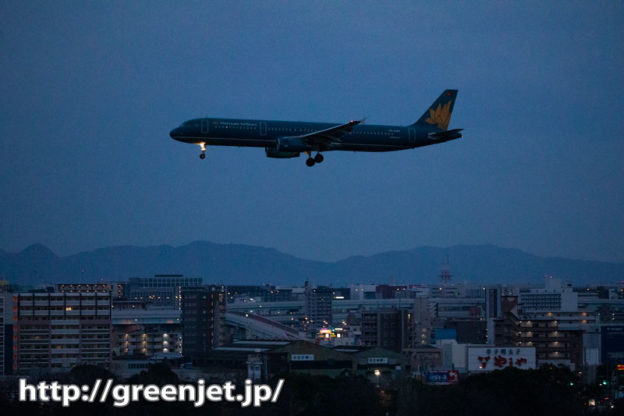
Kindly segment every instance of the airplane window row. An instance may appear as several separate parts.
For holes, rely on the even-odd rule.
[[[282,128],[269,128],[269,131],[283,131],[302,132],[312,132],[315,130],[309,129],[300,129]]]

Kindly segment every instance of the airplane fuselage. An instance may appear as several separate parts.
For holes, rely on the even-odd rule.
[[[279,138],[300,136],[335,126],[339,123],[295,122],[287,121],[207,118],[189,120],[171,132],[171,137],[178,141],[195,144],[254,147],[276,148]],[[400,150],[423,146],[442,142],[447,140],[432,139],[429,135],[433,129],[415,126],[369,125],[355,125],[351,131],[346,133],[341,137],[339,142],[333,142],[326,145],[312,144],[301,145],[306,148],[296,151],[326,151],[331,150],[364,151],[372,152]]]
[[[444,142],[462,137],[461,129],[447,130],[457,90],[445,90],[416,123],[406,126],[378,125],[361,124],[365,120],[353,120],[343,124],[335,123],[302,122],[219,118],[199,118],[188,120],[170,132],[170,136],[176,140],[201,146],[202,151],[200,158],[205,158],[206,146],[214,145],[227,146],[264,147],[268,158],[288,158],[297,157],[302,153],[309,155],[305,163],[309,166],[322,162],[324,158],[321,152],[334,150],[351,151],[381,152],[408,149]],[[318,152],[313,158],[312,152]]]

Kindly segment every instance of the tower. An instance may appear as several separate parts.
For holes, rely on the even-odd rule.
[[[443,263],[441,267],[439,276],[443,285],[445,285],[449,284],[452,276],[450,268],[450,264],[448,255],[447,255],[445,263]]]

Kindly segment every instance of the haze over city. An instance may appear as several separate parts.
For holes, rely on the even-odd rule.
[[[475,3],[463,4],[396,2],[390,4],[262,3],[250,2],[190,2],[183,8],[168,2],[3,2],[0,6],[0,108],[0,193],[0,249],[15,252],[40,242],[61,256],[114,245],[186,244],[198,240],[268,246],[308,259],[331,261],[354,255],[427,246],[486,243],[521,249],[537,255],[617,262],[624,262],[624,178],[623,107],[624,11],[619,2]],[[327,152],[324,164],[309,170],[300,160],[268,160],[261,149],[209,147],[205,161],[200,161],[197,148],[172,141],[167,133],[186,119],[205,116],[344,122],[365,117],[370,124],[410,124],[417,120],[430,103],[446,88],[459,89],[450,128],[465,128],[463,139],[431,147],[387,154]]]

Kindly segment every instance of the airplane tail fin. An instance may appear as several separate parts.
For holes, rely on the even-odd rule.
[[[443,131],[447,130],[450,120],[457,94],[458,91],[454,89],[447,89],[436,100],[414,125],[420,125],[428,127],[434,127]]]

